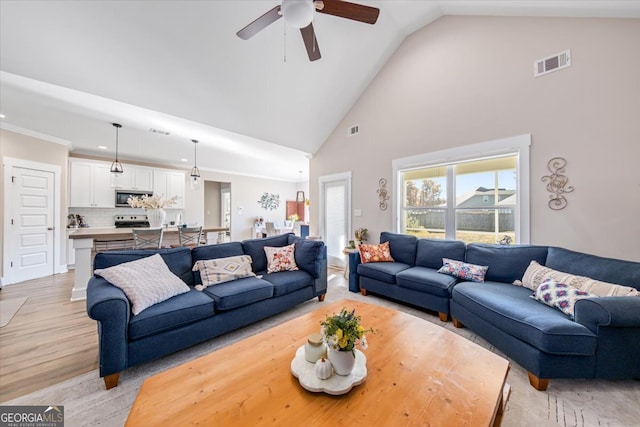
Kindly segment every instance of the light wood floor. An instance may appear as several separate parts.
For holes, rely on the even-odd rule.
[[[0,329],[0,403],[90,371],[98,367],[98,344],[96,322],[87,316],[85,301],[70,302],[71,291],[73,287],[74,271],[2,287],[0,294],[0,300],[4,300],[26,296],[27,300],[7,326]]]
[[[29,298],[8,325],[0,330],[0,402],[4,402],[82,374],[98,368],[98,339],[96,322],[87,316],[85,301],[70,302],[71,291],[73,287],[74,275],[73,270],[68,273],[60,274],[6,286],[0,292],[0,300],[25,296]],[[338,281],[343,281],[342,271],[330,269],[335,274]],[[335,285],[342,285],[336,281]]]

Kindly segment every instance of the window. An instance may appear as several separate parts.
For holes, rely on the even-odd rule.
[[[463,240],[468,243],[475,242],[508,244],[513,243],[529,243],[528,193],[529,181],[528,163],[530,136],[524,135],[455,149],[394,160],[394,176],[397,196],[395,200],[396,230],[401,233],[412,234],[421,237]]]

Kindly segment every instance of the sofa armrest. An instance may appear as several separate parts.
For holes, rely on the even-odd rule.
[[[327,256],[327,250],[326,246],[322,245],[319,249],[318,254],[315,260],[315,271],[317,276],[314,281],[314,285],[315,295],[326,294],[327,290],[328,277],[327,276],[328,263]]]
[[[100,376],[105,376],[119,372],[127,368],[128,325],[131,311],[130,304],[123,291],[100,277],[94,277],[89,280],[87,288],[87,298],[86,303],[88,316],[98,322]]]
[[[577,301],[575,307],[575,321],[587,327],[593,332],[597,334],[599,326],[614,327],[640,327],[640,297],[634,296],[627,297],[604,297],[588,298]]]
[[[348,287],[350,292],[360,292],[360,290],[357,272],[357,268],[361,261],[359,252],[351,252],[348,257],[349,269],[349,276],[348,278],[349,282]]]

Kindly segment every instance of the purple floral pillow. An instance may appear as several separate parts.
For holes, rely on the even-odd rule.
[[[548,278],[539,286],[532,297],[545,304],[558,309],[572,318],[574,317],[574,309],[576,301],[580,299],[587,298],[596,296],[565,284],[556,282],[554,279]]]
[[[482,266],[473,264],[465,263],[461,261],[453,260],[447,258],[443,258],[443,266],[437,272],[454,276],[463,279],[476,282],[484,282],[484,278],[489,266]]]

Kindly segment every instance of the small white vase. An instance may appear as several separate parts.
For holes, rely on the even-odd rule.
[[[344,376],[350,375],[355,365],[355,357],[351,351],[343,351],[333,350],[330,346],[328,349],[328,358],[331,363],[336,374]]]
[[[151,228],[156,229],[161,228],[165,222],[166,218],[166,212],[162,209],[148,209],[147,212],[147,218],[149,222]]]

